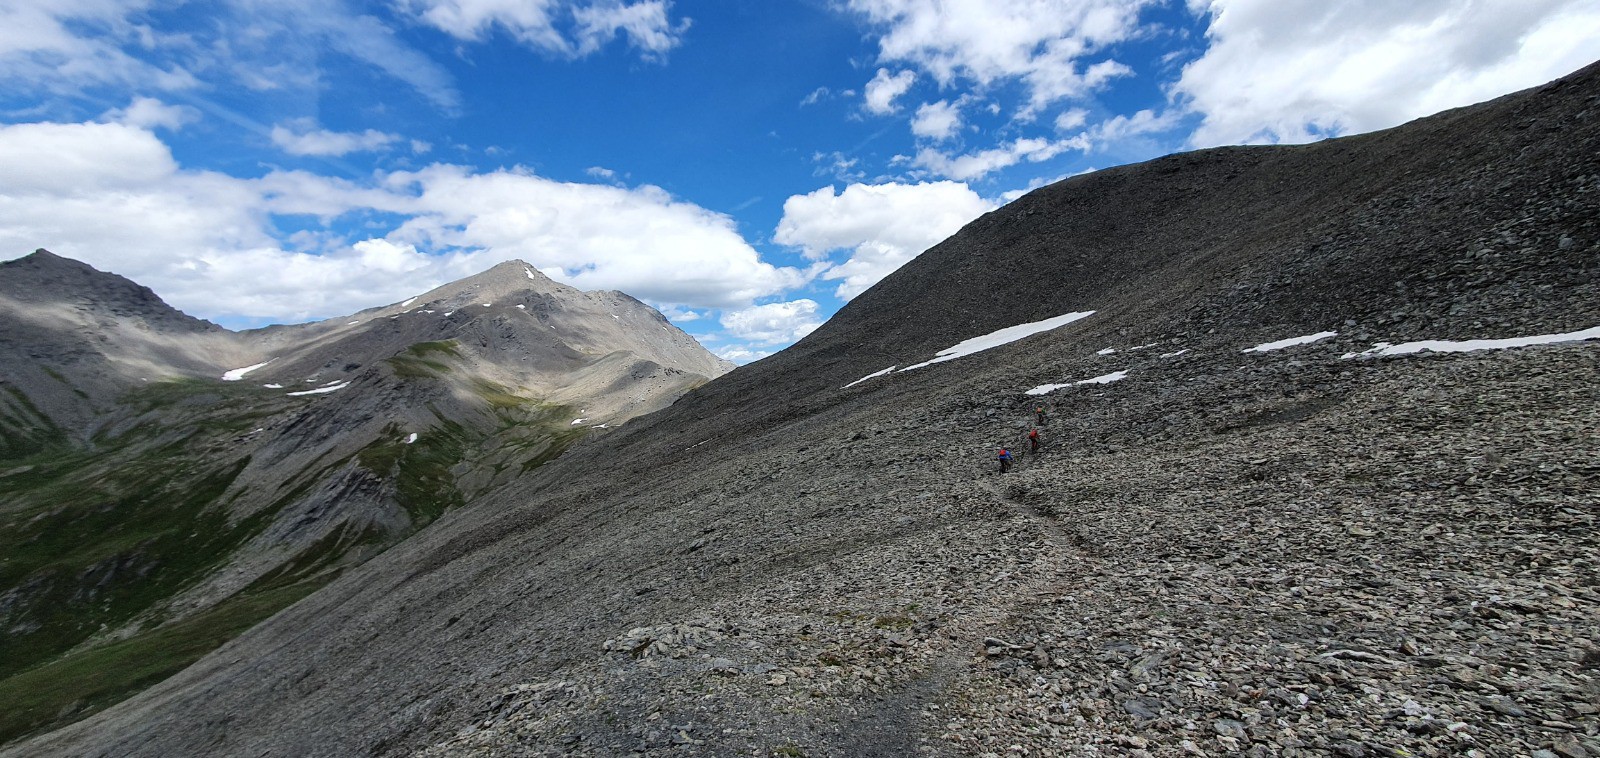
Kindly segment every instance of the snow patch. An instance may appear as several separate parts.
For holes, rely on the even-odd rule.
[[[355,325],[361,323],[361,321],[359,320],[354,320],[349,322],[348,321],[347,325]]]
[[[1127,369],[1091,378],[1063,384],[1048,384],[1037,386],[1025,392],[1029,395],[1043,395],[1061,389],[1078,385],[1095,384],[1107,384],[1124,379],[1128,374]]]
[[[843,388],[847,388],[866,381],[875,378],[885,375],[894,371],[896,367],[892,366],[887,368],[867,375],[844,386]]]
[[[519,309],[526,309],[526,305],[524,304],[519,304],[515,306],[515,307]]]
[[[1312,343],[1329,337],[1336,336],[1338,332],[1326,331],[1313,334],[1260,344],[1243,350],[1244,353],[1261,352],[1266,352],[1304,344]]]
[[[1190,352],[1190,349],[1183,349],[1179,351],[1161,354],[1160,358],[1168,358],[1180,356],[1189,352]]]
[[[283,385],[275,383],[262,384],[263,388],[279,389],[283,388]]]
[[[481,305],[484,307],[492,307],[492,303],[482,303]]]
[[[267,365],[276,359],[269,359],[268,361],[245,367],[227,371],[220,377],[224,381],[239,381],[247,374],[251,372]]]
[[[409,299],[399,304],[401,308],[405,307],[416,301],[420,296],[416,296]]]
[[[1343,359],[1384,355],[1400,355],[1424,352],[1464,352],[1503,349],[1528,346],[1600,339],[1600,325],[1586,330],[1564,333],[1500,339],[1487,339],[1458,341],[1432,340],[1417,341],[1396,345],[1382,342],[1374,344],[1374,348],[1358,353],[1343,354]]]
[[[572,421],[570,425],[578,425],[582,424],[587,420],[584,418],[579,418]]]
[[[903,372],[963,357],[1014,342],[1033,335],[1058,328],[1091,315],[1094,311],[1068,313],[1042,321],[1019,324],[966,340],[936,353],[936,357],[928,361],[908,366],[898,370]]]
[[[1097,355],[1104,356],[1111,355],[1117,352],[1115,348],[1106,348],[1100,350],[1096,352]]]
[[[537,278],[532,268],[525,269],[525,274],[528,279],[532,280],[537,281]]]
[[[289,396],[298,396],[327,393],[342,389],[349,385],[349,380],[341,383],[329,386],[326,386],[310,390],[286,393]]]
[[[409,445],[415,442],[419,437],[418,433],[413,432],[409,434],[404,443]]]
[[[448,317],[452,315],[456,311],[449,311],[443,314],[444,317]]]

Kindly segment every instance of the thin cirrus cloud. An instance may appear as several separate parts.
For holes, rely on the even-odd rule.
[[[619,37],[645,57],[658,59],[680,44],[691,23],[686,19],[674,22],[670,13],[670,3],[665,0],[578,2],[566,0],[403,0],[399,6],[424,22],[458,39],[479,41],[498,27],[529,48],[560,57],[576,58],[591,54]]]
[[[300,156],[321,156],[328,157],[341,156],[356,152],[380,151],[405,140],[400,135],[369,129],[362,132],[339,132],[315,128],[314,122],[302,119],[286,125],[280,124],[273,127],[270,133],[271,141],[288,154]]]

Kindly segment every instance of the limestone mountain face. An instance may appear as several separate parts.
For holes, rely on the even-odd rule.
[[[793,348],[735,371],[474,501],[132,700],[15,748],[19,754],[732,755],[1211,754],[1292,755],[1595,754],[1599,597],[1595,590],[1595,384],[1600,316],[1600,67],[1542,87],[1382,132],[1305,146],[1209,149],[1066,180],[982,217],[869,290]],[[1045,447],[1001,476],[992,457],[1037,425]]]
[[[146,287],[41,250],[0,268],[0,656],[0,735],[12,736],[62,718],[80,717],[178,668],[255,622],[460,506],[552,460],[576,440],[664,406],[728,368],[650,307],[617,292],[587,293],[557,284],[517,261],[397,304],[322,322],[234,332],[171,309]],[[32,697],[43,688],[70,695],[43,704]]]

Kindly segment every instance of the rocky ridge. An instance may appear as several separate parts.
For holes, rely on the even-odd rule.
[[[236,333],[175,311],[145,287],[43,250],[0,266],[0,403],[0,725],[0,740],[49,723],[81,717],[158,678],[461,505],[553,459],[574,441],[665,405],[727,367],[648,306],[616,292],[586,293],[553,282],[524,263],[512,261],[406,301],[340,319]]]
[[[586,444],[352,572],[133,701],[17,748],[32,753],[169,754],[201,750],[274,755],[1463,755],[1600,756],[1600,575],[1596,571],[1596,339],[1478,351],[1362,356],[1376,343],[1584,334],[1600,323],[1600,106],[1600,67],[1547,86],[1383,132],[1307,146],[1200,151],[1081,177],[1045,188],[977,221],[867,292],[794,348],[725,376],[615,433]],[[1001,328],[1091,309],[1090,318],[965,358],[849,383]],[[995,447],[1018,443],[1043,404],[1045,448],[1002,477],[992,466]],[[1257,347],[1320,333],[1323,337],[1268,351]]]

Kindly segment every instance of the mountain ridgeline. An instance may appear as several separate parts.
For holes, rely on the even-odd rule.
[[[558,284],[516,260],[397,304],[322,322],[235,332],[183,314],[128,280],[42,250],[0,266],[0,705],[0,735],[8,737],[93,711],[186,665],[199,655],[455,508],[553,459],[578,439],[657,409],[729,368],[654,310],[619,292],[582,292]]]
[[[1301,146],[1206,149],[1065,180],[983,216],[867,291],[794,347],[696,388],[674,403],[482,494],[137,697],[13,748],[25,755],[892,755],[1053,754],[1444,755],[1475,747],[1508,754],[1594,755],[1600,615],[1596,578],[1597,341],[1600,303],[1600,66],[1542,87],[1371,134]],[[1002,476],[992,458],[1037,426],[1045,446]],[[1072,313],[1090,315],[1009,343],[1002,331]]]

